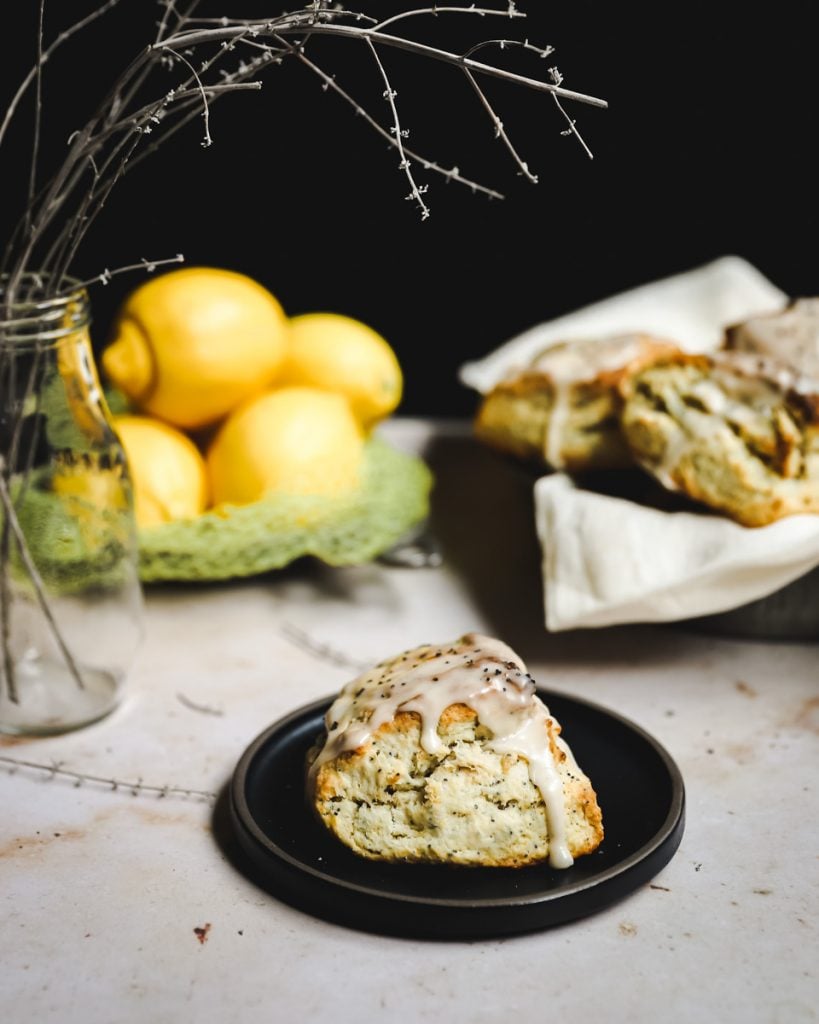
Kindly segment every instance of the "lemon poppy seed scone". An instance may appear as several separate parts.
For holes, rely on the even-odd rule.
[[[783,363],[744,352],[726,352],[713,356],[681,355],[646,369],[626,383],[622,430],[637,460],[664,485],[724,513],[746,526],[761,526],[795,513],[819,512],[819,385]]]
[[[594,790],[560,735],[560,726],[537,696],[534,683],[517,655],[502,642],[472,633],[446,646],[421,646],[379,665],[347,685],[326,713],[326,733],[308,756],[308,793],[321,820],[342,842],[363,857],[380,860],[516,867],[547,861],[556,868],[568,868],[576,857],[593,851],[603,839],[602,818]]]
[[[625,467],[633,463],[619,429],[621,401],[619,386],[624,378],[664,356],[679,350],[675,344],[643,334],[629,334],[610,337],[583,339],[556,344],[539,353],[527,366],[515,370],[487,394],[478,412],[475,427],[477,437],[500,451],[571,472]]]
[[[732,327],[726,332],[725,342],[728,349],[751,352],[784,361],[801,373],[813,378],[819,378],[819,298],[800,298],[780,312],[756,317]]]

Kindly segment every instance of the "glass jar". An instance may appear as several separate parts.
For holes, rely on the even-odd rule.
[[[52,734],[74,729],[102,718],[116,706],[141,635],[142,605],[132,491],[123,450],[113,429],[94,363],[90,342],[88,298],[85,290],[72,284],[57,297],[47,297],[39,278],[31,274],[21,281],[11,302],[5,279],[0,279],[0,732],[16,734]]]

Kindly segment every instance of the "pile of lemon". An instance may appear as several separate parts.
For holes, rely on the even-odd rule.
[[[134,291],[118,315],[113,341],[101,356],[107,378],[127,399],[136,413],[115,417],[115,426],[126,451],[134,484],[137,524],[142,528],[197,517],[209,508],[248,504],[274,494],[338,496],[354,490],[360,484],[365,442],[373,427],[397,407],[402,394],[402,374],[397,358],[387,342],[364,323],[329,312],[287,318],[273,294],[245,275],[219,269],[187,268],[156,277]]]

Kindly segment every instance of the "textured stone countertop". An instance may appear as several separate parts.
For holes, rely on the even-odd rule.
[[[337,690],[352,674],[340,661],[370,662],[423,641],[446,640],[472,628],[500,636],[517,649],[541,684],[604,704],[639,723],[665,745],[682,770],[687,790],[687,826],[679,852],[650,885],[591,917],[532,935],[475,942],[420,942],[360,933],[316,919],[276,900],[237,872],[222,851],[212,805],[206,798],[141,794],[0,762],[0,1001],[4,1021],[71,1024],[177,1021],[447,1021],[494,1022],[558,1020],[774,1022],[788,1024],[817,1019],[819,696],[816,646],[730,640],[679,627],[629,627],[551,636],[541,627],[538,552],[530,523],[526,479],[457,434],[442,439],[410,421],[392,428],[404,444],[429,440],[428,454],[440,477],[432,523],[446,556],[442,568],[413,570],[373,565],[337,571],[313,564],[234,585],[156,588],[147,594],[146,635],[123,706],[106,721],[69,736],[26,741],[0,740],[0,755],[105,777],[219,793],[248,743],[270,723],[298,706]]]

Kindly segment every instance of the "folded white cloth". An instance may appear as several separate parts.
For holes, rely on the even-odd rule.
[[[546,624],[551,631],[631,622],[670,621],[705,615],[734,608],[771,593],[819,565],[819,515],[796,515],[761,528],[745,528],[719,515],[659,511],[632,502],[581,490],[563,473],[540,478],[535,485],[536,528],[543,552],[543,578]],[[668,338],[693,351],[705,351],[718,346],[726,325],[784,307],[788,297],[749,264],[736,257],[725,257],[701,268],[626,292],[527,331],[483,360],[462,367],[461,380],[483,393],[514,369],[526,364],[537,352],[556,341],[629,332],[645,332]]]
[[[552,631],[633,622],[654,622],[684,619],[731,609],[777,590],[819,564],[819,515],[796,515],[761,528],[749,529],[721,516],[682,512],[666,513],[625,500],[584,491],[563,473],[540,478],[535,485],[536,525],[543,553],[544,604],[547,629]]]
[[[465,364],[460,371],[461,382],[485,394],[510,372],[526,366],[535,355],[551,344],[574,339],[633,333],[647,333],[671,340],[690,351],[707,351],[720,343],[725,327],[755,315],[777,311],[787,303],[787,297],[750,264],[738,257],[728,256],[691,271],[663,279],[613,296],[572,313],[536,326],[514,338],[480,361]]]

